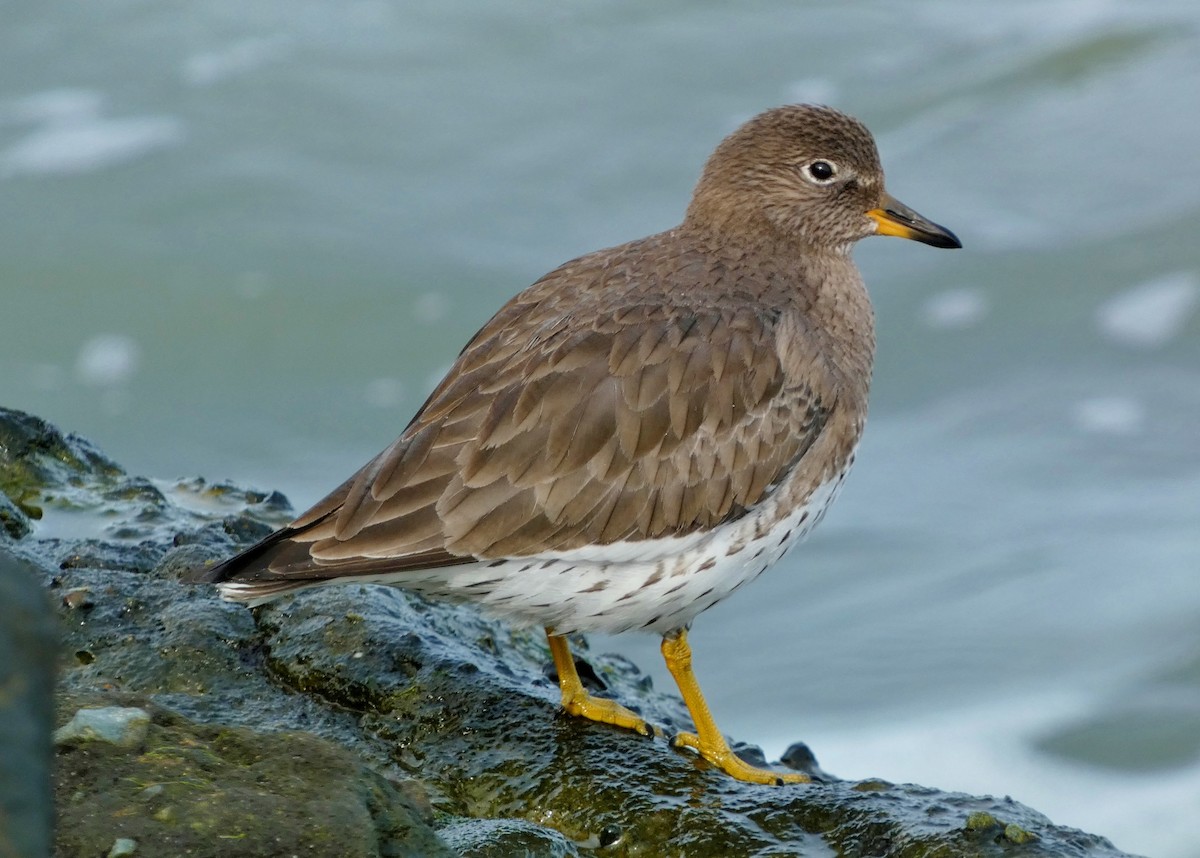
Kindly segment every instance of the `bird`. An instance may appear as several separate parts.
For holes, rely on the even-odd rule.
[[[558,267],[509,300],[468,342],[396,441],[295,520],[233,557],[189,576],[189,581],[217,584],[224,599],[256,605],[308,587],[349,582],[396,585],[429,596],[474,603],[493,615],[545,629],[565,713],[652,736],[663,732],[618,702],[586,691],[566,638],[572,633],[641,631],[662,634],[661,652],[696,727],[671,739],[737,780],[763,784],[807,782],[807,775],[757,767],[736,756],[716,724],[693,671],[688,632],[695,618],[771,567],[819,522],[851,469],[866,419],[875,343],[873,307],[850,252],[858,240],[874,235],[897,236],[940,248],[962,247],[955,234],[900,203],[887,192],[876,144],[863,123],[829,106],[794,104],[767,109],[731,132],[708,158],[679,226],[576,258]]]

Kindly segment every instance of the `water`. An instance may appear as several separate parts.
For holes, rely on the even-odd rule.
[[[862,117],[877,133],[893,194],[961,235],[967,249],[952,254],[893,240],[866,241],[856,253],[878,307],[880,340],[872,419],[855,474],[817,535],[754,586],[700,618],[692,636],[699,673],[724,730],[776,752],[804,738],[831,772],[1011,795],[1063,822],[1101,832],[1126,849],[1169,858],[1200,857],[1193,825],[1200,795],[1200,252],[1200,5],[1189,2],[841,3],[511,3],[483,9],[476,4],[222,0],[185,7],[77,0],[63,4],[7,3],[0,33],[0,399],[91,437],[133,471],[164,479],[197,474],[281,489],[303,507],[392,440],[462,343],[503,300],[563,259],[676,224],[703,159],[723,134],[760,108],[792,100],[825,100]],[[594,643],[633,654],[665,684],[653,640],[629,636]]]

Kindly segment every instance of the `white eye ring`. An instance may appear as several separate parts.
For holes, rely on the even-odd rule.
[[[817,185],[827,185],[837,180],[839,171],[837,165],[826,159],[816,159],[804,164],[801,170],[803,177]]]

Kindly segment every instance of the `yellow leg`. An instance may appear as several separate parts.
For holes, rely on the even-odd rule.
[[[805,783],[810,781],[809,776],[799,773],[780,773],[752,766],[735,755],[717,727],[692,670],[692,656],[685,629],[664,637],[661,649],[668,669],[674,678],[696,726],[697,733],[680,733],[672,739],[675,746],[692,748],[703,758],[738,780],[764,784]]]
[[[566,638],[553,633],[548,627],[546,631],[550,649],[559,678],[563,709],[571,715],[633,730],[643,735],[661,735],[661,730],[651,727],[644,719],[612,700],[593,696],[585,690],[578,675]]]

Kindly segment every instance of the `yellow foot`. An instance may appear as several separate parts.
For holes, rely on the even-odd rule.
[[[697,729],[697,733],[679,733],[672,741],[673,746],[692,748],[703,758],[738,780],[760,784],[781,785],[788,783],[807,783],[812,780],[806,775],[799,773],[781,773],[752,766],[734,754],[716,725],[692,670],[692,656],[685,629],[681,629],[663,638],[662,651],[666,664],[677,684]]]
[[[566,640],[547,629],[547,636],[558,675],[562,697],[562,707],[570,715],[632,730],[642,735],[659,737],[663,735],[661,729],[650,724],[627,708],[612,700],[593,696],[582,685]]]
[[[593,696],[585,690],[568,698],[564,695],[562,703],[564,711],[571,715],[632,730],[642,735],[662,735],[662,731],[651,725],[627,708],[612,700]]]
[[[753,766],[747,763],[734,753],[722,737],[716,747],[704,743],[697,734],[690,733],[679,733],[672,738],[672,746],[677,747],[684,747],[693,749],[704,759],[736,779],[747,782],[771,785],[782,785],[790,783],[811,783],[810,777],[801,773],[782,773]]]

